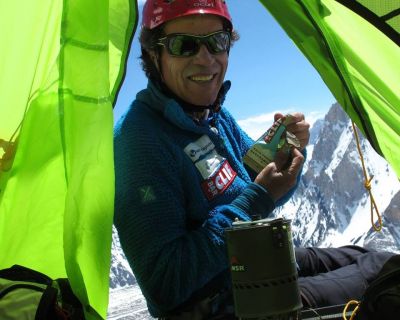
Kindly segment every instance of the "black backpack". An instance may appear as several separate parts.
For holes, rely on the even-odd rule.
[[[395,255],[386,262],[379,273],[377,278],[369,285],[361,301],[356,319],[363,320],[373,320],[396,319],[400,319],[400,255]]]
[[[42,320],[55,319],[84,320],[84,315],[81,303],[73,293],[67,279],[61,279],[53,280],[47,276],[34,270],[17,265],[11,267],[0,271],[0,320]]]

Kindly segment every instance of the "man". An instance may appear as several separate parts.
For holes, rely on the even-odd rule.
[[[178,0],[172,1],[148,0],[144,6],[141,38],[143,68],[149,80],[148,88],[138,93],[136,99],[115,128],[115,162],[116,178],[115,223],[125,253],[148,304],[149,312],[156,317],[168,317],[174,319],[208,319],[217,314],[229,304],[230,279],[224,233],[234,220],[250,220],[252,215],[267,217],[277,205],[284,203],[292,194],[304,159],[303,152],[309,138],[309,126],[301,113],[295,113],[287,128],[300,140],[300,151],[293,147],[288,161],[278,160],[268,165],[258,175],[243,165],[242,158],[254,142],[244,133],[226,109],[221,107],[231,83],[224,81],[231,45],[237,38],[225,0]],[[338,250],[298,249],[296,254],[300,267],[300,276],[313,275],[343,266],[350,267],[366,250],[351,247]],[[313,289],[313,281],[303,280],[302,293],[305,304],[317,306],[321,301]],[[350,297],[341,295],[342,300]]]

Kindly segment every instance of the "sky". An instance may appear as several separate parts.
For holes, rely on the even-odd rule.
[[[230,53],[228,70],[225,79],[232,81],[232,86],[226,98],[224,105],[233,115],[245,131],[254,138],[258,137],[270,127],[275,112],[286,114],[292,112],[302,112],[311,124],[317,119],[323,117],[335,100],[330,92],[316,71],[279,25],[258,0],[227,0],[234,26],[241,38],[235,44]],[[127,73],[114,110],[115,123],[126,110],[135,97],[136,93],[146,87],[147,81],[139,63],[140,49],[138,40],[139,26],[133,40],[128,61]],[[141,15],[144,0],[139,0],[139,14]]]

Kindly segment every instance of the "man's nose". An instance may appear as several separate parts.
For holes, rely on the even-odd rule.
[[[214,55],[211,53],[209,51],[206,45],[201,43],[199,51],[195,56],[195,59],[199,62],[204,63],[208,63],[214,60]]]

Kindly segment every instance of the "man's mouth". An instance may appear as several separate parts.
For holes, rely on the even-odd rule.
[[[200,82],[205,82],[213,80],[215,76],[215,74],[210,74],[212,75],[197,75],[189,76],[189,79],[193,81]]]

